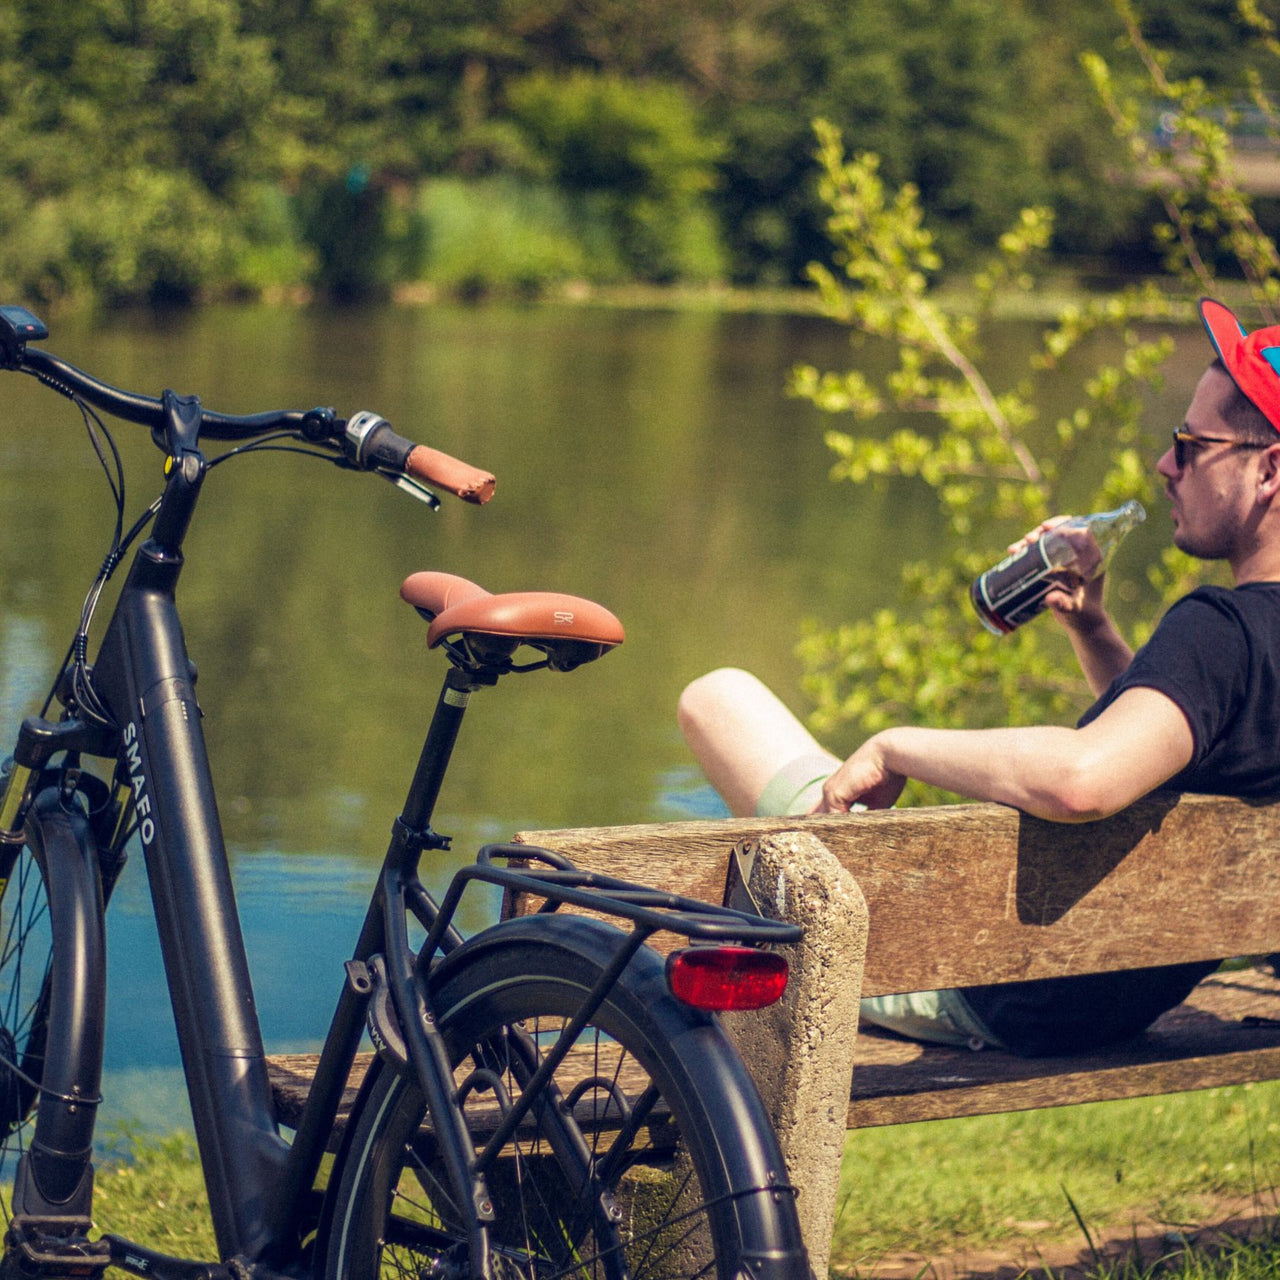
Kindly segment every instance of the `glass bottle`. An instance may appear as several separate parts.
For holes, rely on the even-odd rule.
[[[1070,518],[1052,527],[1032,543],[1010,555],[980,575],[971,586],[969,595],[983,625],[994,634],[1007,634],[1045,609],[1045,596],[1066,577],[1088,582],[1105,571],[1117,546],[1130,529],[1145,519],[1145,511],[1138,501],[1131,500],[1115,510]]]

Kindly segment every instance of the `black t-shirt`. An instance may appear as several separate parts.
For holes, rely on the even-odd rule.
[[[1196,590],[1173,606],[1131,664],[1079,720],[1081,727],[1095,718],[1125,690],[1136,687],[1154,688],[1172,699],[1185,714],[1195,740],[1191,762],[1164,785],[1170,789],[1247,797],[1280,795],[1280,583],[1250,583],[1234,589],[1207,587]],[[1110,974],[1098,974],[1003,985],[962,988],[962,993],[980,1019],[1014,1052],[1031,1055],[1084,1050],[1137,1033],[1167,1009],[1175,1007],[1218,962],[1208,961]]]

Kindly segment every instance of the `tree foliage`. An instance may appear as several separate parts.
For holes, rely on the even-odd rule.
[[[826,248],[810,157],[809,122],[821,115],[880,159],[886,181],[914,186],[946,262],[964,265],[1028,204],[1053,208],[1055,252],[1099,254],[1143,245],[1144,191],[1108,181],[1123,153],[1097,96],[1083,91],[1076,55],[1090,43],[1104,51],[1126,27],[1108,8],[1042,0],[715,0],[694,7],[669,0],[484,0],[366,0],[84,0],[70,7],[12,0],[0,10],[0,270],[12,289],[35,303],[88,295],[123,301],[305,283],[356,296],[432,275],[431,225],[423,210],[424,189],[443,180],[518,193],[514,217],[529,198],[568,200],[583,236],[546,261],[600,253],[622,272],[655,279],[725,277],[787,283]],[[1178,46],[1167,75],[1242,96],[1259,64],[1247,50],[1275,0],[1260,0],[1253,19],[1223,1],[1153,0],[1149,20]]]
[[[819,121],[817,154],[837,268],[811,266],[826,313],[853,328],[856,340],[885,343],[897,366],[878,382],[861,373],[796,369],[791,390],[838,419],[827,432],[835,478],[860,483],[925,485],[945,517],[948,540],[929,561],[905,566],[899,604],[869,619],[805,634],[800,647],[819,731],[845,726],[866,734],[895,722],[974,727],[1062,720],[1081,710],[1089,695],[1058,629],[1033,623],[1001,639],[980,630],[966,596],[973,577],[1000,558],[1009,539],[1063,508],[1063,480],[1070,472],[1073,492],[1080,489],[1079,445],[1090,436],[1110,442],[1089,485],[1088,510],[1154,497],[1151,461],[1162,448],[1142,428],[1143,393],[1158,383],[1169,340],[1144,337],[1137,321],[1178,316],[1177,289],[1138,289],[1060,312],[1014,387],[994,387],[983,372],[983,349],[996,295],[1035,287],[1037,262],[1051,241],[1051,213],[1035,206],[1023,210],[970,281],[975,306],[958,315],[940,305],[933,285],[943,264],[916,186],[886,184],[876,155],[847,156],[838,129]],[[1160,230],[1169,269],[1191,297],[1215,285],[1214,265],[1228,259],[1246,279],[1259,309],[1276,301],[1280,259],[1232,177],[1228,134],[1231,103],[1197,76],[1173,77],[1169,57],[1153,48],[1128,0],[1114,0],[1125,34],[1118,59],[1088,54],[1087,70],[1144,184],[1155,193],[1166,216]],[[1170,602],[1196,581],[1202,569],[1171,548],[1150,576],[1157,597]],[[1106,330],[1112,353],[1076,386],[1070,359],[1086,338]],[[1046,424],[1041,417],[1049,383],[1073,382],[1075,405]],[[1169,140],[1153,145],[1148,119],[1154,105],[1168,127]],[[886,433],[879,424],[890,411],[913,424]],[[1255,34],[1268,41],[1275,33],[1253,8]],[[938,797],[913,783],[914,799]],[[1152,627],[1148,622],[1133,637],[1139,643]]]
[[[725,263],[703,199],[715,184],[714,164],[720,153],[719,145],[699,132],[697,117],[685,93],[671,85],[640,85],[619,76],[577,71],[562,77],[538,72],[512,85],[508,98],[514,117],[556,185],[605,219],[629,273],[648,279],[713,279],[723,275]]]
[[[238,0],[204,0],[181,6],[130,4],[120,0],[87,0],[68,9],[15,0],[0,23],[0,237],[5,275],[28,297],[50,298],[91,288],[110,299],[140,296],[187,296],[212,274],[228,277],[252,236],[252,220],[241,215],[270,178],[273,76],[267,44],[241,30]]]

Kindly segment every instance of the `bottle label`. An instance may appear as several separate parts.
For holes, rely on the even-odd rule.
[[[981,618],[991,629],[1001,633],[1011,632],[1044,610],[1044,598],[1055,585],[1051,578],[1055,568],[1046,559],[1043,539],[1039,539],[1028,547],[1007,557],[977,578],[971,587],[971,598]]]

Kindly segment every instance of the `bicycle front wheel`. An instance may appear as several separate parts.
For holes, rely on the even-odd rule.
[[[44,1068],[49,1013],[52,934],[43,853],[45,829],[37,814],[28,823],[28,838],[20,848],[0,850],[0,858],[9,871],[0,890],[0,1029],[0,1178],[5,1186],[0,1202],[6,1222],[10,1216],[7,1187],[26,1142]]]
[[[493,1275],[542,1280],[571,1275],[591,1280],[750,1274],[764,1280],[807,1280],[808,1268],[782,1158],[753,1084],[716,1020],[680,1005],[667,991],[661,959],[643,947],[536,1099],[513,1139],[484,1173],[493,1214],[488,1230]],[[538,1065],[580,1008],[622,938],[618,930],[595,921],[545,916],[496,925],[460,947],[432,974],[432,1004],[455,1066],[458,1094],[476,1150],[481,1150],[499,1118],[521,1098]],[[339,1178],[326,1251],[328,1277],[357,1280],[386,1275],[437,1276],[467,1273],[466,1215],[454,1203],[419,1089],[409,1073],[378,1063],[356,1118]]]

